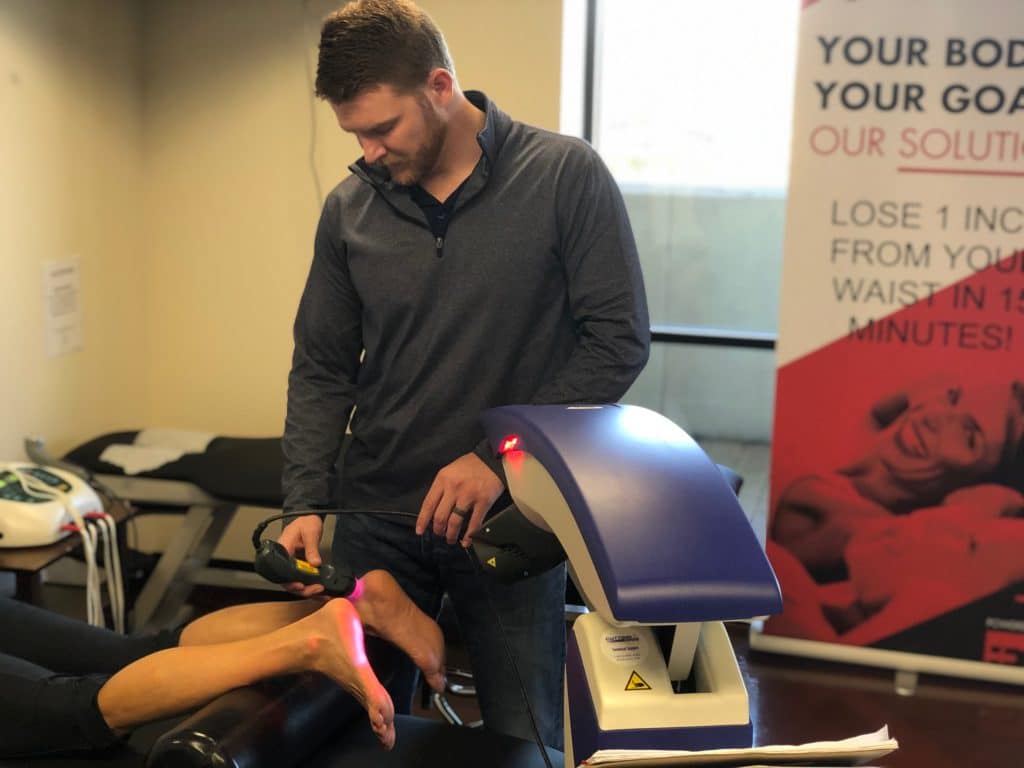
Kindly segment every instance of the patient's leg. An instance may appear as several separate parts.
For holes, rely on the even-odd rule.
[[[361,576],[362,592],[351,598],[367,631],[387,640],[405,652],[423,673],[429,685],[436,691],[443,692],[445,683],[444,670],[444,637],[439,625],[416,606],[389,572],[382,570],[372,570]]]
[[[242,604],[219,609],[190,622],[182,631],[179,641],[180,646],[203,645],[241,640],[265,634],[300,620],[320,609],[324,604],[324,599],[312,599]]]
[[[408,655],[422,672],[430,686],[439,692],[444,690],[444,637],[438,625],[416,606],[392,576],[384,570],[373,570],[361,577],[362,588],[358,597],[351,598],[367,631],[391,642]],[[323,597],[304,600],[246,604],[224,608],[193,621],[182,632],[179,645],[187,646],[240,640],[269,632],[301,619],[315,612],[324,605]]]
[[[262,635],[221,643],[182,646],[161,651],[136,661],[115,674],[100,690],[97,700],[100,710],[109,726],[116,731],[123,731],[142,723],[179,713],[207,702],[229,690],[272,676],[310,670],[326,674],[356,697],[367,711],[373,731],[387,749],[394,744],[393,704],[366,659],[361,625],[357,612],[347,600],[333,600],[299,620]]]

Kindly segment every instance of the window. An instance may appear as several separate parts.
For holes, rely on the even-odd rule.
[[[625,400],[663,412],[698,437],[767,441],[770,431],[775,365],[770,349],[777,321],[799,11],[799,3],[753,0],[565,0],[564,129],[581,131],[596,147],[621,185],[643,264],[653,327],[658,333],[650,364]],[[592,67],[578,67],[581,39],[589,45]],[[709,336],[717,346],[669,343]],[[582,99],[590,113],[573,108],[582,78]],[[573,125],[572,115],[583,114],[582,128]],[[720,347],[723,340],[753,348]]]

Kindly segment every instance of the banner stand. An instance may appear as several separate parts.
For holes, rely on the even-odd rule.
[[[763,622],[755,621],[751,623],[749,638],[750,648],[760,651],[818,659],[842,663],[893,669],[897,673],[920,673],[972,679],[1001,684],[1024,685],[1024,668],[998,665],[992,663],[878,649],[807,640],[763,633]]]
[[[783,592],[784,610],[751,632],[750,648],[897,670],[898,688],[911,688],[917,672],[1024,685],[1024,306],[1024,3],[1007,1],[980,5],[966,0],[802,0],[776,361],[777,366],[765,548]]]

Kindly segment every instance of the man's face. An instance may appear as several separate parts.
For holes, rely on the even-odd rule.
[[[406,186],[418,183],[434,171],[445,140],[446,125],[425,89],[407,93],[397,91],[389,85],[381,85],[365,91],[349,101],[332,105],[342,130],[354,134],[362,149],[365,161],[370,165],[386,169],[396,183]]]

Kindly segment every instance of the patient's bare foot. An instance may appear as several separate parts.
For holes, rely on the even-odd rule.
[[[363,628],[358,613],[347,599],[335,599],[329,601],[319,610],[299,623],[309,623],[317,628],[312,635],[316,642],[314,667],[335,681],[352,694],[367,711],[372,730],[386,749],[391,749],[395,741],[393,701],[379,681],[368,661],[364,645]]]
[[[373,570],[362,576],[362,592],[353,602],[365,627],[368,631],[389,641],[407,654],[422,672],[427,682],[435,691],[443,692],[445,683],[444,670],[444,636],[439,626],[416,606],[389,572],[382,570]]]

